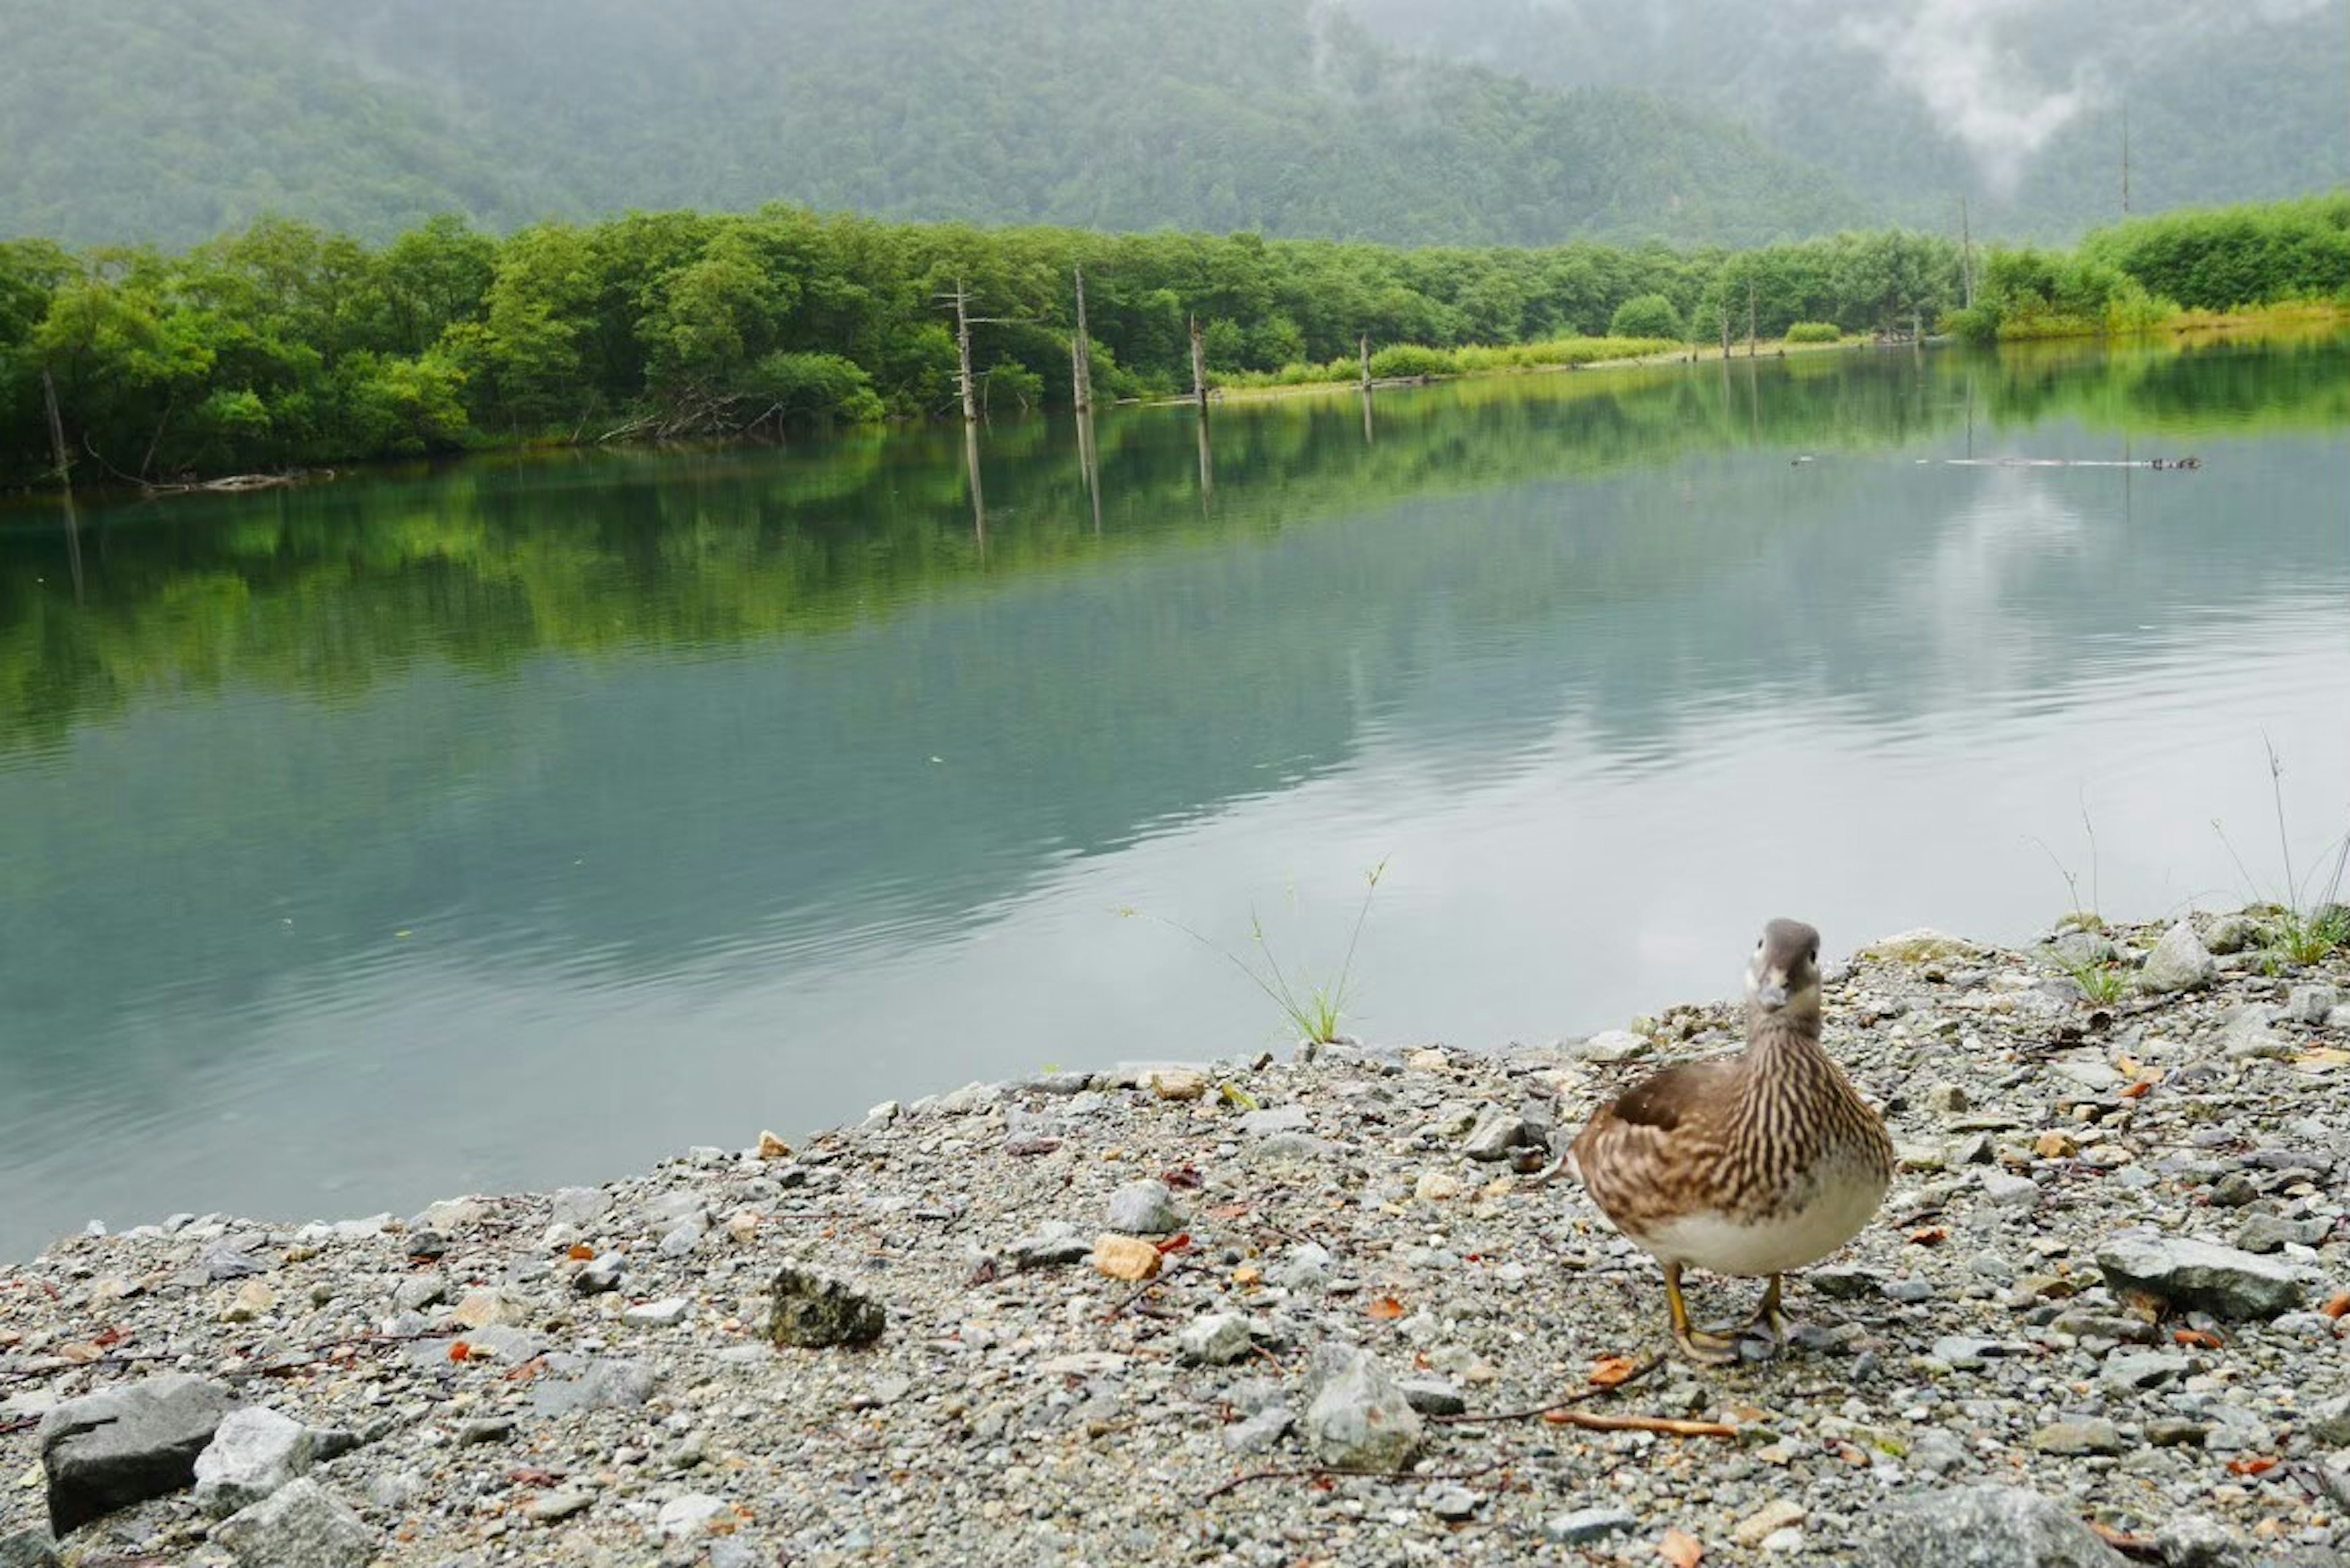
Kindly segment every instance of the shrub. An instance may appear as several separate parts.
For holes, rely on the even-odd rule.
[[[1840,327],[1830,322],[1799,321],[1789,326],[1784,334],[1785,341],[1792,344],[1832,343],[1840,341],[1843,335]]]
[[[1370,368],[1375,379],[1388,379],[1451,375],[1460,368],[1454,356],[1447,351],[1414,344],[1396,344],[1378,349],[1372,355]]]
[[[1648,294],[1632,297],[1617,307],[1610,320],[1609,336],[1624,338],[1659,338],[1680,342],[1685,337],[1683,319],[1669,299],[1659,294]]]

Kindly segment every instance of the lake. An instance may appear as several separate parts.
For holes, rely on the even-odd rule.
[[[0,508],[0,1258],[99,1218],[118,1226],[192,1210],[300,1219],[411,1210],[437,1196],[604,1180],[682,1149],[852,1120],[873,1103],[1047,1068],[1286,1050],[1295,1033],[1220,950],[1326,978],[1339,966],[1376,865],[1346,1027],[1372,1043],[1496,1046],[1598,1031],[1670,1002],[1727,994],[1765,917],[1809,918],[1835,951],[1921,923],[2012,942],[2079,900],[2130,919],[2270,894],[2322,865],[2350,813],[2350,339],[2170,349],[1882,352],[1492,379],[1388,393],[1222,405],[1204,444],[1188,410],[1108,410],[1084,448],[1068,419],[1000,421],[976,434],[927,429],[723,452],[567,452],[371,473],[258,494],[92,502],[71,536],[46,502]],[[1949,460],[2192,458],[2199,468],[1971,465]],[[2283,846],[2264,743],[2281,756]]]

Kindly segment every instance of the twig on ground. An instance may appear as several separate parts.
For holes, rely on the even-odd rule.
[[[1202,1495],[1201,1502],[1211,1501],[1253,1481],[1281,1479],[1323,1479],[1364,1478],[1411,1483],[1473,1479],[1503,1468],[1506,1461],[1497,1461],[1468,1469],[1434,1471],[1393,1471],[1373,1469],[1323,1467],[1263,1469],[1236,1476]]]
[[[1653,1355],[1611,1384],[1593,1383],[1560,1400],[1540,1407],[1498,1413],[1469,1413],[1429,1417],[1430,1424],[1450,1425],[1486,1424],[1547,1417],[1592,1398],[1612,1394],[1652,1372],[1665,1360],[1664,1355]]]

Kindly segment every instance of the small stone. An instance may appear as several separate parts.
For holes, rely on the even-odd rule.
[[[2153,1533],[2163,1568],[2241,1568],[2253,1560],[2246,1546],[2217,1520],[2207,1514],[2185,1513],[2165,1521]]]
[[[2303,1414],[2303,1423],[2308,1430],[2323,1443],[2334,1448],[2350,1448],[2350,1394],[2332,1396],[2311,1405]]]
[[[1441,1378],[1399,1378],[1398,1386],[1413,1409],[1425,1416],[1452,1416],[1466,1413],[1466,1400],[1460,1389],[1451,1382]]]
[[[1438,1485],[1426,1495],[1427,1504],[1439,1519],[1451,1522],[1463,1521],[1471,1518],[1485,1501],[1483,1495],[1456,1482],[1444,1482]]]
[[[2213,1185],[2209,1200],[2212,1206],[2221,1208],[2241,1208],[2255,1200],[2260,1195],[2260,1184],[2245,1171],[2230,1169]]]
[[[1242,1132],[1252,1137],[1265,1137],[1282,1134],[1307,1132],[1311,1130],[1311,1114],[1302,1106],[1289,1105],[1247,1112],[1237,1118],[1237,1126]]]
[[[1210,1085],[1209,1075],[1193,1068],[1176,1066],[1146,1068],[1139,1075],[1140,1085],[1163,1100],[1180,1102],[1195,1101],[1204,1096]]]
[[[185,1374],[167,1374],[59,1403],[43,1417],[36,1438],[44,1472],[52,1530],[62,1536],[113,1511],[188,1488],[194,1482],[194,1464],[230,1410],[230,1396],[225,1388]]]
[[[1971,957],[1979,950],[1969,941],[1929,928],[1918,928],[1881,939],[1860,950],[1858,958],[1912,964]]]
[[[214,1528],[211,1540],[228,1550],[242,1568],[364,1568],[375,1559],[376,1535],[352,1510],[312,1479],[296,1479],[263,1501],[237,1513]]]
[[[2116,1352],[2108,1355],[2100,1369],[2099,1382],[2116,1394],[2126,1394],[2164,1386],[2187,1375],[2190,1365],[2187,1356],[2170,1351]]]
[[[2229,1319],[2272,1319],[2303,1303],[2307,1284],[2303,1273],[2283,1262],[2238,1250],[2189,1240],[2145,1233],[2125,1234],[2113,1238],[2095,1256],[2107,1282],[2117,1293],[2152,1298],[2178,1310],[2203,1310]]]
[[[789,1145],[772,1130],[762,1130],[757,1139],[756,1157],[763,1161],[788,1159],[793,1152]]]
[[[1971,1100],[1963,1087],[1954,1083],[1941,1082],[1929,1085],[1922,1097],[1925,1107],[1929,1110],[1946,1116],[1960,1115],[1971,1108]]]
[[[2332,986],[2313,984],[2293,986],[2284,1009],[2284,1016],[2292,1021],[2305,1024],[2323,1024],[2331,1012],[2342,1002],[2342,993]]]
[[[1464,1189],[1461,1181],[1448,1171],[1430,1169],[1423,1172],[1415,1184],[1415,1196],[1422,1201],[1432,1202],[1445,1201],[1458,1197]]]
[[[2216,971],[2216,964],[2187,919],[2178,920],[2167,930],[2140,968],[2137,983],[2142,990],[2158,993],[2177,992],[2209,984]]]
[[[704,1533],[717,1518],[730,1509],[724,1499],[703,1493],[689,1493],[662,1503],[656,1516],[655,1532],[664,1540],[697,1537]]]
[[[481,1289],[467,1293],[450,1314],[448,1321],[451,1325],[463,1329],[480,1328],[496,1324],[521,1324],[528,1316],[526,1305],[502,1290]]]
[[[1127,1183],[1111,1192],[1107,1207],[1107,1226],[1111,1231],[1131,1235],[1164,1235],[1181,1231],[1186,1220],[1164,1182],[1152,1178]]]
[[[691,1311],[691,1303],[684,1298],[671,1297],[631,1305],[622,1310],[621,1320],[629,1325],[645,1327],[671,1327],[683,1321]]]
[[[1162,1264],[1162,1255],[1154,1243],[1138,1237],[1106,1232],[1097,1238],[1092,1250],[1092,1264],[1097,1272],[1109,1278],[1137,1282],[1157,1277]]]
[[[267,1498],[308,1469],[316,1455],[308,1431],[301,1423],[267,1407],[253,1407],[232,1410],[221,1422],[212,1439],[194,1462],[194,1496],[198,1506],[213,1518],[224,1518]]]
[[[1554,1517],[1544,1523],[1544,1534],[1551,1542],[1565,1545],[1586,1545],[1639,1530],[1639,1521],[1633,1515],[1617,1508],[1588,1507]]]
[[[1295,1245],[1269,1270],[1268,1278],[1273,1284],[1293,1291],[1317,1291],[1326,1284],[1333,1256],[1329,1250],[1308,1241]]]
[[[2333,1229],[2333,1220],[2321,1216],[2302,1220],[2285,1220],[2271,1214],[2255,1214],[2247,1217],[2236,1235],[2236,1245],[2244,1251],[2258,1254],[2276,1253],[2288,1245],[2314,1247],[2324,1241]]]
[[[1760,1546],[1766,1538],[1803,1521],[1805,1511],[1802,1505],[1789,1499],[1776,1499],[1736,1524],[1731,1531],[1733,1542],[1751,1548]]]
[[[1276,1405],[1260,1410],[1246,1419],[1226,1427],[1222,1429],[1222,1441],[1229,1449],[1237,1454],[1255,1453],[1272,1448],[1295,1424],[1295,1417],[1287,1408]]]
[[[618,1288],[624,1272],[624,1260],[619,1252],[608,1252],[586,1261],[571,1277],[571,1289],[582,1296],[591,1296],[611,1293]]]
[[[2242,914],[2232,914],[2220,917],[2213,921],[2205,934],[2204,946],[2212,954],[2233,954],[2260,944],[2263,940],[2262,929],[2255,920]]]
[[[239,1324],[253,1322],[274,1310],[277,1303],[277,1294],[264,1279],[253,1278],[245,1281],[239,1286],[229,1304],[220,1314],[224,1323]]]
[[[551,1222],[586,1228],[609,1211],[613,1205],[612,1197],[598,1188],[567,1188],[557,1189],[552,1196]]]
[[[549,1373],[531,1385],[528,1408],[537,1415],[558,1416],[579,1410],[635,1408],[644,1404],[659,1381],[660,1372],[650,1364],[629,1360],[551,1356]]]
[[[1907,1457],[1911,1467],[1922,1474],[1939,1477],[1967,1462],[1969,1454],[1964,1441],[1954,1434],[1937,1428],[1929,1428],[1919,1433],[1909,1445]]]
[[[446,1299],[449,1288],[448,1277],[437,1270],[405,1276],[394,1289],[393,1298],[396,1307],[402,1311],[420,1312]]]
[[[1189,1361],[1210,1365],[1225,1365],[1249,1356],[1255,1341],[1246,1317],[1237,1314],[1222,1313],[1206,1315],[1186,1325],[1178,1334],[1178,1350]]]
[[[1092,1251],[1092,1242],[1084,1237],[1076,1226],[1058,1220],[1045,1220],[1035,1232],[1012,1241],[1005,1251],[1016,1269],[1025,1271],[1083,1262]]]
[[[1580,1061],[1598,1064],[1617,1064],[1635,1059],[1648,1052],[1649,1041],[1627,1030],[1608,1030],[1575,1044],[1571,1048],[1573,1054]]]
[[[2003,1208],[2028,1209],[2036,1207],[2042,1199],[2042,1192],[2037,1183],[2028,1178],[2000,1170],[1985,1170],[1979,1179],[1985,1198],[1993,1204]]]
[[[511,1418],[484,1417],[462,1421],[453,1430],[454,1440],[459,1447],[484,1446],[504,1441],[513,1435],[516,1425]]]
[[[2074,1138],[2064,1131],[2053,1129],[2038,1134],[2033,1143],[2034,1155],[2044,1159],[2060,1159],[2071,1158],[2076,1153],[2079,1146]]]
[[[1473,1160],[1491,1162],[1507,1158],[1513,1150],[1525,1142],[1525,1129],[1522,1117],[1492,1106],[1482,1108],[1462,1147],[1465,1154]]]
[[[525,1516],[537,1524],[551,1524],[576,1516],[591,1507],[595,1501],[595,1493],[577,1489],[562,1489],[546,1494],[533,1501],[525,1509]]]
[[[811,1347],[868,1344],[879,1338],[885,1331],[887,1316],[881,1303],[827,1273],[796,1266],[785,1266],[773,1280],[769,1338],[779,1345]]]
[[[2123,1452],[2124,1444],[2114,1423],[2101,1417],[2076,1421],[2060,1421],[2042,1428],[2033,1435],[2033,1447],[2038,1451],[2060,1456],[2112,1455]]]
[[[1321,1462],[1336,1468],[1398,1470],[1418,1452],[1423,1439],[1422,1419],[1373,1354],[1357,1347],[1327,1343],[1316,1348],[1310,1361],[1310,1379],[1315,1390],[1303,1423],[1309,1442]]]

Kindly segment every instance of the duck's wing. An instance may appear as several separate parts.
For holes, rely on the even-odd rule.
[[[1731,1056],[1677,1065],[1659,1072],[1596,1111],[1572,1145],[1573,1164],[1586,1190],[1620,1230],[1636,1235],[1692,1202],[1691,1180],[1714,1165],[1713,1155],[1727,1135],[1727,1123],[1741,1089],[1742,1058]]]

